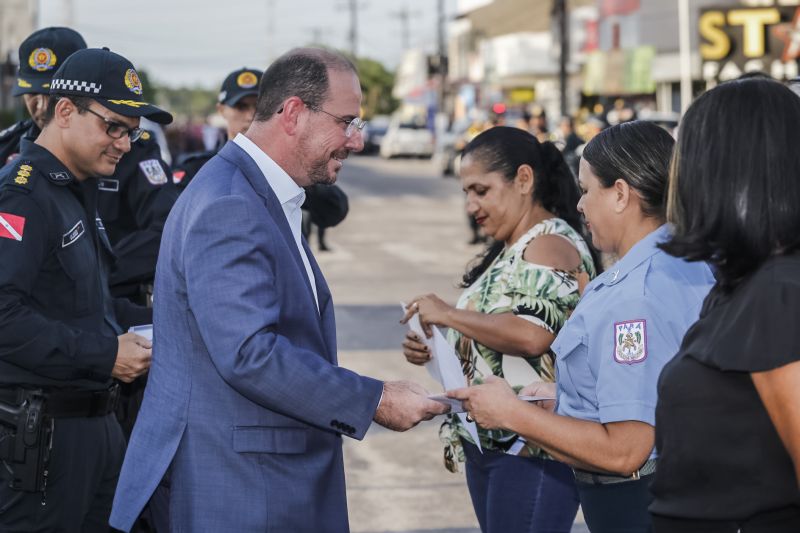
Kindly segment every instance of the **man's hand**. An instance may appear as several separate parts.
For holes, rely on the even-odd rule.
[[[406,381],[384,382],[383,395],[374,418],[375,422],[389,429],[396,431],[405,431],[415,426],[422,420],[431,420],[434,416],[449,412],[449,406],[427,398],[428,392],[418,384]]]
[[[126,333],[118,337],[119,344],[116,360],[111,375],[115,378],[126,383],[130,383],[139,376],[147,372],[151,364],[152,348],[152,343],[145,338],[133,333]]]

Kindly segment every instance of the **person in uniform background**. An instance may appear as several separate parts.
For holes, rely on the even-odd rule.
[[[69,28],[61,27],[47,27],[33,33],[22,42],[19,48],[19,68],[15,85],[12,91],[12,96],[21,96],[30,118],[21,121],[0,132],[0,167],[9,163],[18,156],[24,143],[32,143],[41,131],[47,106],[50,84],[54,73],[67,57],[76,51],[87,47],[85,40],[79,33]]]
[[[245,67],[231,72],[223,81],[218,98],[217,111],[225,120],[227,139],[233,139],[237,134],[245,132],[253,121],[258,88],[263,72],[259,70]],[[325,185],[318,184],[306,187],[306,200],[302,206],[303,212],[302,235],[308,239],[311,232],[311,224],[317,226],[319,247],[321,251],[329,250],[324,239],[325,228],[337,225],[346,217],[349,208],[348,199],[345,193],[335,184]],[[212,151],[190,153],[179,158],[173,170],[173,181],[181,191],[186,188],[200,168],[210,160],[220,149],[221,145]]]
[[[152,322],[152,310],[110,295],[107,272],[113,253],[97,209],[97,177],[113,175],[117,165],[141,133],[138,116],[148,116],[164,124],[172,120],[169,114],[147,103],[127,83],[137,73],[130,61],[105,49],[83,49],[69,56],[54,74],[40,135],[0,172],[0,291],[0,400],[7,408],[24,409],[43,397],[41,427],[52,429],[49,459],[30,452],[24,458],[3,456],[0,471],[0,531],[107,531],[111,503],[126,444],[113,410],[118,391],[112,377],[128,383],[149,370],[152,343],[126,330],[129,326]],[[0,423],[4,439],[14,438],[14,429]]]
[[[556,412],[519,400],[506,382],[497,378],[486,384],[449,392],[450,396],[463,400],[471,416],[483,427],[513,430],[573,467],[585,520],[591,532],[647,532],[653,530],[647,508],[652,498],[648,489],[656,468],[655,429],[656,382],[663,366],[672,358],[689,326],[697,319],[703,301],[715,280],[707,264],[686,262],[662,252],[657,246],[669,238],[672,229],[664,223],[669,161],[674,142],[671,136],[656,124],[631,121],[605,130],[586,145],[580,165],[579,181],[583,194],[577,208],[583,213],[594,244],[601,251],[615,255],[621,259],[586,287],[583,297],[551,346],[556,355],[557,384],[532,384],[523,393],[557,398]]]
[[[112,295],[126,297],[137,303],[146,304],[154,275],[161,232],[168,213],[177,196],[177,192],[169,179],[171,173],[168,165],[161,159],[159,147],[151,133],[146,131],[131,146],[131,150],[125,154],[113,173],[98,180],[98,210],[116,255],[110,277]],[[87,46],[80,34],[70,28],[50,27],[34,32],[19,46],[19,70],[13,95],[22,96],[31,118],[14,125],[0,134],[0,159],[4,164],[13,160],[26,145],[33,142],[40,133],[49,97],[48,92],[54,72],[70,54]],[[142,91],[141,83],[138,77],[127,81],[135,91]]]

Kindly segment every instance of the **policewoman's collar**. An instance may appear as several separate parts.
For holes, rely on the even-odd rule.
[[[599,276],[594,281],[588,289],[595,290],[602,286],[609,286],[614,285],[624,279],[630,272],[659,251],[657,245],[669,239],[672,233],[672,226],[669,224],[663,224],[655,230],[636,243],[620,260]]]
[[[76,181],[74,175],[66,167],[63,163],[48,150],[39,144],[33,143],[29,143],[25,150],[20,153],[20,159],[26,159],[30,161],[30,165],[52,183],[61,186],[66,186]]]

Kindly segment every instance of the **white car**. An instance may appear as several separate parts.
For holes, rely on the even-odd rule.
[[[428,129],[425,120],[403,121],[396,117],[392,120],[380,145],[380,156],[387,159],[398,156],[413,156],[430,158],[434,150],[434,138],[432,132]]]

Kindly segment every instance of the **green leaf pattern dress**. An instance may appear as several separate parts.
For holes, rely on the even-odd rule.
[[[593,279],[596,273],[590,252],[582,237],[562,219],[552,218],[538,223],[510,247],[505,248],[478,280],[463,291],[456,308],[486,313],[512,313],[539,326],[556,335],[580,300],[579,279]],[[568,272],[530,263],[523,259],[524,250],[538,235],[558,234],[568,239],[580,253],[581,265],[576,271]],[[503,354],[479,343],[450,328],[447,337],[460,359],[468,384],[482,383],[484,377],[476,367],[477,358],[482,357],[495,376],[503,377]],[[445,467],[456,473],[465,459],[461,439],[475,444],[457,416],[449,415],[440,428],[440,438],[445,445]],[[477,427],[482,448],[497,451],[506,451],[517,438],[517,434],[503,430],[489,430]],[[555,381],[554,356],[550,350],[540,356],[525,359],[543,381],[551,382]],[[526,444],[527,455],[545,457],[546,453],[531,444]]]

